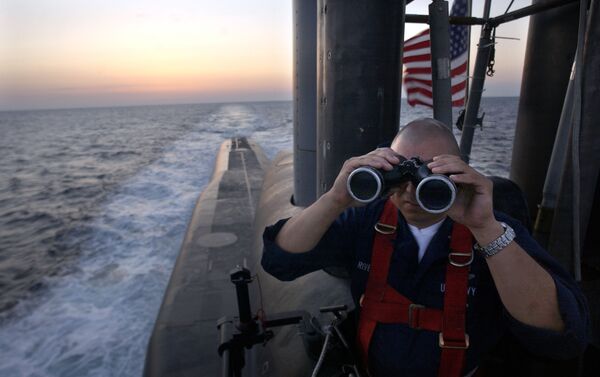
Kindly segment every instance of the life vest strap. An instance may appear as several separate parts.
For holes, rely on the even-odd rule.
[[[439,346],[442,348],[440,366],[438,377],[448,377],[461,376],[464,368],[466,350],[469,346],[469,339],[466,333],[466,311],[469,267],[473,259],[472,247],[473,239],[469,229],[463,225],[455,223],[452,230],[450,245],[449,261],[446,270],[446,282],[444,294],[444,305],[442,323],[442,331],[439,335]]]
[[[446,272],[444,300],[444,310],[429,308],[414,303],[391,287],[387,282],[397,225],[397,207],[388,199],[376,227],[369,274],[365,293],[359,302],[361,306],[357,340],[361,360],[368,371],[368,350],[373,334],[378,323],[404,323],[412,328],[439,332],[439,345],[442,349],[439,373],[439,377],[460,377],[464,368],[465,352],[469,345],[469,338],[465,331],[468,272],[473,259],[472,248],[473,241],[471,233],[465,226],[455,223],[452,232],[449,257]]]
[[[408,303],[397,303],[383,302],[365,297],[360,312],[360,316],[379,323],[404,323],[414,329],[420,329],[440,332],[442,329],[442,320],[443,314],[442,310],[427,308],[424,306],[410,302]]]

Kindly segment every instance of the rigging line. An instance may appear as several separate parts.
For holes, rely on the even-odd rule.
[[[511,0],[511,1],[506,10],[504,13],[505,14],[507,14],[512,6],[514,2],[514,0]]]
[[[329,341],[331,336],[331,332],[329,330],[327,334],[328,335],[326,335],[322,350],[317,363],[313,371],[312,376],[312,377],[316,377],[318,374],[324,360],[325,356],[329,343]]]
[[[252,277],[256,278],[257,284],[258,284],[259,294],[260,307],[257,312],[257,316],[264,328],[264,322],[266,313],[264,310],[263,297],[263,293],[259,275],[257,274],[256,274]]]
[[[581,281],[581,211],[580,207],[581,203],[581,188],[580,145],[581,121],[583,86],[583,66],[584,62],[583,55],[585,40],[587,0],[580,0],[578,40],[576,60],[576,71],[575,98],[574,102],[575,108],[573,113],[572,144],[572,164],[573,170],[572,174],[573,184],[573,196],[572,200],[573,208],[573,266],[574,276],[576,281]]]

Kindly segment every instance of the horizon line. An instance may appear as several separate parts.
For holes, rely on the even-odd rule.
[[[166,103],[150,104],[139,104],[135,105],[131,104],[127,105],[105,105],[73,107],[42,107],[26,108],[4,109],[0,109],[0,113],[6,112],[45,111],[74,110],[100,109],[119,108],[149,107],[158,106],[177,106],[213,104],[213,105],[224,104],[262,103],[273,102],[292,102],[293,98],[291,99],[279,99],[259,100],[253,101],[249,100],[217,101],[195,102]],[[481,98],[512,98],[519,97],[519,95],[498,95],[494,96],[484,96]],[[406,101],[407,97],[402,96],[401,99]]]

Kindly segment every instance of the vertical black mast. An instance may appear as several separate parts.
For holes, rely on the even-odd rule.
[[[451,83],[450,50],[450,32],[448,8],[448,2],[444,0],[433,0],[429,6],[430,26],[431,56],[432,80],[433,107],[434,118],[444,123],[450,128],[452,128],[452,104]]]
[[[490,53],[493,43],[491,39],[492,28],[490,24],[486,22],[482,27],[481,36],[479,42],[474,71],[472,79],[466,107],[460,146],[461,154],[464,161],[469,162],[474,132],[485,80],[486,72],[486,68],[488,64]],[[486,0],[484,7],[483,19],[488,20],[490,14],[491,0]]]
[[[317,80],[316,76],[317,64],[317,0],[293,0],[294,38],[293,98],[294,126],[294,204],[301,206],[307,206],[316,200],[316,136]]]
[[[531,218],[535,218],[537,205],[541,202],[544,182],[557,130],[577,44],[578,20],[578,4],[573,4],[546,11],[531,16],[529,27],[518,114],[512,156],[510,178],[518,184],[524,192],[528,202]],[[533,5],[544,4],[544,0],[534,0]],[[566,260],[560,260],[567,266]]]
[[[330,189],[344,161],[350,157],[366,153],[382,142],[389,141],[395,136],[399,125],[401,84],[401,55],[404,31],[405,1],[389,0],[319,0],[318,7],[319,13],[317,87],[317,165],[318,197]]]

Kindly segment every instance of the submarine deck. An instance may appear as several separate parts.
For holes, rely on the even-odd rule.
[[[213,376],[219,373],[221,360],[217,353],[219,342],[216,321],[224,315],[233,316],[238,312],[234,287],[229,278],[229,271],[237,265],[245,266],[253,248],[254,233],[253,228],[255,212],[260,195],[265,167],[268,161],[259,148],[245,138],[233,138],[222,144],[218,154],[212,179],[201,195],[194,210],[161,307],[148,347],[144,372],[145,376]]]

